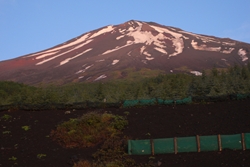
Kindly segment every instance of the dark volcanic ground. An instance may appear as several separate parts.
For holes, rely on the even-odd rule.
[[[136,108],[124,109],[102,109],[99,111],[110,111],[114,114],[126,115],[123,112],[129,112],[128,118],[129,124],[124,134],[134,139],[181,137],[199,135],[234,134],[250,132],[250,99],[239,101],[231,101],[206,104],[195,104],[174,106],[157,106]],[[0,117],[6,114],[13,116],[8,121],[0,120],[0,167],[8,167],[12,166],[25,167],[72,167],[74,162],[79,158],[91,160],[91,154],[95,152],[98,148],[74,149],[66,149],[60,146],[49,138],[50,131],[59,123],[82,115],[91,110],[84,110],[72,111],[71,114],[65,114],[65,111],[9,111],[0,112]],[[222,152],[181,153],[175,154],[156,155],[155,162],[161,159],[163,167],[168,166],[190,166],[194,167],[201,166],[250,166],[250,150],[242,151],[223,150]],[[138,162],[147,163],[150,156],[131,156]],[[26,131],[21,127],[30,125],[30,130]],[[46,156],[40,159],[36,157],[39,154],[46,154]],[[16,157],[16,160],[10,160],[11,157]],[[146,135],[150,132],[151,136]],[[4,134],[9,131],[10,133]]]

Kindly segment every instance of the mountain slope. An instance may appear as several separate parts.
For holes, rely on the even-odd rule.
[[[157,70],[168,73],[185,72],[200,75],[202,70],[214,67],[223,68],[236,64],[243,65],[248,63],[250,54],[250,44],[245,43],[225,38],[221,38],[191,33],[177,28],[160,25],[156,23],[131,20],[122,24],[116,25],[110,25],[84,34],[61,44],[48,49],[9,60],[0,62],[0,80],[11,80],[31,84],[55,82],[60,83],[90,81],[107,80],[115,77],[120,78],[127,77],[123,70],[130,69],[138,70],[143,69]]]

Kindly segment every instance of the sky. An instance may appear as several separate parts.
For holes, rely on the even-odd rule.
[[[115,25],[123,23],[130,20],[136,20],[149,22],[152,21],[163,25],[175,27],[191,32],[201,34],[225,38],[229,38],[243,42],[250,43],[250,0],[158,0],[121,0],[117,1],[111,0],[76,0],[72,1],[66,0],[38,0],[34,1],[20,0],[0,0],[0,61],[11,59],[28,54],[40,51],[62,43],[87,32],[109,25]]]

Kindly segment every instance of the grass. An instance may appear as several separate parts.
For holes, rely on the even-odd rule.
[[[1,120],[7,121],[11,119],[13,117],[11,115],[5,114],[1,117]]]
[[[136,163],[126,152],[127,142],[128,138],[125,136],[120,135],[108,139],[104,142],[100,149],[93,154],[92,156],[94,160],[91,162],[87,160],[80,160],[79,162],[75,163],[73,167],[153,167],[152,163],[142,164],[136,164]]]
[[[79,118],[71,119],[70,120],[58,125],[56,129],[51,131],[51,135],[52,139],[56,141],[63,146],[68,148],[79,147],[91,147],[96,145],[106,140],[106,139],[120,134],[121,130],[128,124],[127,120],[124,117],[107,113],[99,114],[101,113],[95,112],[94,111],[83,115],[83,116]]]
[[[41,158],[48,156],[45,154],[37,154],[37,158],[39,159],[43,159]]]
[[[2,134],[10,134],[12,132],[10,131],[3,131]]]
[[[18,159],[14,156],[13,155],[12,157],[8,159],[11,161],[16,161]]]
[[[24,125],[26,126],[22,126],[22,129],[26,131],[30,130],[30,126]]]

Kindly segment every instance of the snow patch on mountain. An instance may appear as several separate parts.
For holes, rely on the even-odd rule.
[[[164,54],[168,54],[165,50],[161,48],[155,47],[154,49]]]
[[[104,55],[118,50],[122,48],[124,48],[128,46],[132,45],[132,43],[128,43],[130,44],[127,44],[123,46],[120,47],[118,46],[117,45],[115,49],[108,50],[101,54],[102,55]]]
[[[166,48],[165,43],[163,40],[166,39],[170,39],[167,37],[165,37],[163,33],[160,33],[155,36],[150,32],[146,31],[142,31],[142,26],[143,24],[139,22],[135,22],[139,25],[136,28],[128,29],[126,35],[134,38],[134,41],[132,41],[128,40],[126,45],[109,50],[105,51],[102,55],[110,53],[133,44],[144,43],[142,44],[151,45],[152,43],[155,45],[160,48]],[[177,39],[178,43],[176,49],[176,50],[179,54],[182,50],[180,52],[180,46],[181,42],[178,41],[182,41],[183,44],[182,38],[181,40]],[[120,39],[126,36],[123,35],[118,37],[115,39]],[[141,49],[141,54],[145,49],[145,47],[144,47],[142,48]],[[177,44],[176,39],[172,40],[175,41],[172,43]],[[159,28],[159,31],[166,32],[164,31]],[[166,51],[163,51],[163,49],[160,51],[166,53]],[[158,27],[153,26],[156,28]],[[180,33],[179,36],[181,36]],[[121,30],[120,31],[121,33]]]
[[[163,28],[150,25],[153,28],[161,34],[163,35],[163,33],[167,33],[173,36],[175,38],[172,38],[173,45],[175,46],[175,52],[169,55],[169,57],[178,55],[179,54],[183,52],[184,47],[184,43],[182,38],[181,38],[183,35],[179,33],[171,31],[166,28]]]
[[[194,49],[198,50],[211,51],[220,52],[221,48],[222,47],[206,47],[208,46],[203,44],[199,46],[198,43],[193,40],[192,40],[191,44]]]
[[[142,54],[146,48],[145,46],[142,46],[140,50],[141,55]]]
[[[52,52],[44,54],[43,54],[35,58],[36,59],[41,59],[54,54],[58,53],[58,51],[54,51],[56,52]],[[29,55],[29,57],[30,57],[30,56]]]
[[[95,65],[93,64],[91,65],[86,67],[85,70],[86,70],[92,67],[93,66]]]
[[[95,79],[94,81],[97,81],[103,79],[107,77],[104,73],[103,75],[100,76]]]
[[[128,31],[131,31],[135,29],[133,27],[129,27]]]
[[[86,64],[82,66],[83,68],[84,66],[85,68],[76,72],[75,74],[76,74],[87,72],[85,71],[93,66],[95,65],[93,63],[92,65],[85,67],[87,65]]]
[[[112,65],[113,65],[117,64],[120,60],[113,60]]]
[[[194,36],[198,39],[201,39],[204,43],[211,42],[220,43],[220,41],[218,39],[211,37],[200,35],[189,32],[183,31],[179,31],[179,32],[187,34]]]
[[[116,40],[118,40],[125,37],[125,35],[121,35],[121,36],[116,37]]]
[[[101,60],[94,61],[97,62],[101,62],[105,61],[105,59],[101,59]]]
[[[202,73],[198,71],[191,71],[189,72],[197,76],[202,76]]]
[[[148,59],[149,61],[155,59],[152,57],[146,57],[147,61]]]
[[[119,29],[119,32],[123,34],[126,30],[127,29]]]
[[[80,70],[75,73],[76,74],[77,74],[85,72],[84,70]]]
[[[221,51],[222,53],[226,54],[230,54],[235,48],[229,48],[229,49]]]
[[[151,57],[151,53],[150,55],[146,50],[144,53],[143,51],[143,54],[149,57]]]
[[[244,61],[248,60],[248,57],[246,56],[247,54],[246,50],[245,50],[241,48],[241,49],[238,50],[238,54],[242,59],[242,61]]]
[[[222,45],[228,45],[233,46],[237,44],[234,42],[222,42]]]
[[[189,39],[189,37],[183,36],[184,39]]]
[[[87,34],[86,34],[81,37],[80,37],[74,41],[67,44],[65,43],[61,46],[54,48],[48,50],[33,54],[29,56],[26,57],[31,57],[39,55],[41,56],[37,56],[39,57],[35,59],[38,59],[43,58],[47,56],[52,55],[53,54],[49,54],[48,52],[52,52],[61,50],[65,48],[67,48],[71,46],[73,46],[85,41],[87,38],[88,40],[89,34],[88,32]],[[85,44],[86,44],[92,41],[91,39],[90,41],[86,41]]]
[[[92,50],[92,48],[90,48],[80,53],[73,57],[65,59],[64,61],[60,62],[60,65],[59,66],[63,65],[67,63],[71,60],[83,55],[84,54]]]
[[[131,56],[131,51],[128,53],[126,54],[129,56]]]
[[[79,45],[74,47],[74,48],[62,53],[50,58],[44,60],[36,64],[36,65],[40,65],[52,60],[65,54],[73,51],[77,49],[82,47],[92,41],[93,40],[89,40]]]
[[[93,38],[97,36],[101,35],[105,33],[110,32],[115,29],[114,28],[113,26],[108,26],[102,29],[96,33],[93,34],[93,36],[92,34],[90,38]]]
[[[177,51],[169,55],[169,57],[178,55],[178,54],[182,53],[184,46],[183,45],[183,41],[181,42],[175,39],[176,40],[173,40],[175,44],[175,51]]]
[[[140,24],[140,26],[135,29],[137,30],[133,31],[131,31],[126,35],[133,37],[134,39],[133,43],[135,44],[140,43],[142,43],[148,45],[152,44],[153,42],[158,43],[164,43],[158,40],[160,37],[162,40],[161,36],[157,35],[158,36],[153,36],[151,32],[145,31],[141,31],[142,24]]]
[[[80,76],[80,77],[77,78],[80,79],[84,78],[84,76]]]

